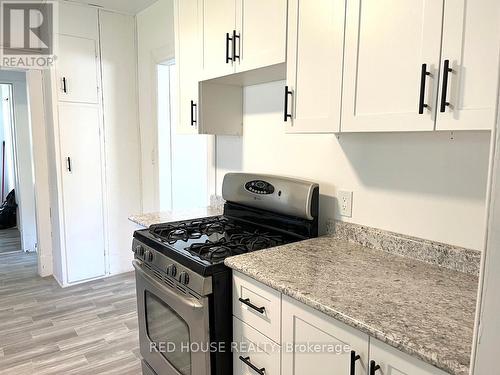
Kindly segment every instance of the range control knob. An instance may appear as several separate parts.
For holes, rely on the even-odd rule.
[[[185,272],[182,272],[179,277],[179,281],[184,285],[188,285],[189,283],[189,274]]]
[[[146,251],[144,255],[144,259],[149,262],[152,262],[154,259],[154,254],[150,251]]]
[[[175,277],[177,273],[177,269],[175,265],[173,264],[172,264],[168,266],[166,270],[167,274],[172,277]]]
[[[135,254],[141,257],[144,255],[144,250],[143,246],[139,245],[137,245],[133,250],[134,254]]]

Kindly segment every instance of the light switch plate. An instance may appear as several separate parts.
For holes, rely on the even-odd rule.
[[[352,217],[352,208],[353,192],[349,191],[339,191],[338,194],[338,201],[340,213],[341,216],[348,217]]]

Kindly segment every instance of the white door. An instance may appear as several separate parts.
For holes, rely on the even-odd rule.
[[[342,112],[342,132],[378,131],[421,131],[434,129],[437,97],[436,99],[439,64],[443,6],[443,0],[347,0],[343,103]]]
[[[203,0],[203,72],[203,78],[208,79],[222,76],[230,74],[234,72],[233,56],[233,33],[235,30],[235,0]]]
[[[196,134],[198,130],[198,83],[202,57],[199,24],[199,19],[201,15],[201,4],[199,0],[178,0],[175,2],[176,22],[176,65],[178,72],[178,102],[179,110],[177,132],[185,134]]]
[[[237,8],[237,21],[235,46],[236,56],[235,64],[237,72],[249,70],[286,62],[286,38],[287,16],[287,0],[236,0]]]
[[[98,73],[97,56],[98,56],[96,43],[94,40],[64,35],[59,35],[59,51],[56,69],[57,73],[59,100],[67,102],[90,103],[98,103]]]
[[[447,375],[446,373],[430,365],[415,358],[405,354],[375,339],[370,338],[370,361],[374,361],[373,366],[380,366],[379,370],[375,371],[375,374],[386,375]]]
[[[320,0],[316,1],[302,0],[289,0],[288,21],[287,92],[285,92],[285,121],[287,121],[287,133],[326,133],[339,131],[340,121],[342,86],[342,71],[345,11],[345,1],[339,0]]]
[[[496,0],[446,0],[445,4],[441,69],[441,79],[436,130],[447,130],[492,129],[495,122],[495,114],[497,94],[499,54],[498,49],[498,43],[500,32],[500,2]],[[449,71],[445,72],[445,64],[449,67]]]
[[[77,104],[59,104],[59,115],[60,139],[63,193],[67,278],[69,283],[105,275],[105,255],[103,217],[103,197],[101,147],[99,127],[100,121],[100,114],[97,106]]]
[[[318,375],[349,374],[353,366],[355,375],[362,375],[367,373],[368,351],[368,336],[298,302],[284,295],[282,309],[282,373],[288,375],[298,375],[311,374]],[[314,349],[314,345],[320,345],[320,349]],[[289,350],[294,346],[296,350]]]

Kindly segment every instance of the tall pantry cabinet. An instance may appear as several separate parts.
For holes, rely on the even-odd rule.
[[[52,112],[50,117],[54,126],[52,130],[54,166],[51,170],[51,179],[58,191],[52,193],[52,217],[54,230],[53,237],[54,276],[63,286],[128,270],[129,263],[125,266],[130,254],[121,237],[130,238],[127,216],[134,212],[139,212],[140,182],[139,164],[140,152],[137,145],[138,127],[136,98],[135,37],[135,26],[133,17],[105,11],[91,6],[60,3],[60,19],[57,57],[55,67],[45,78],[45,84],[51,87]]]

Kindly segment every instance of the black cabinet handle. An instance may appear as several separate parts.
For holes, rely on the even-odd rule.
[[[284,112],[284,121],[287,122],[290,117],[290,119],[292,118],[292,114],[289,114],[288,111],[289,101],[289,96],[293,96],[293,92],[289,90],[289,86],[285,86],[285,93]]]
[[[260,368],[260,369],[250,362],[250,357],[247,357],[239,356],[239,359],[258,374],[261,375],[265,375],[265,368]]]
[[[67,93],[67,81],[66,77],[63,77],[62,80],[62,87],[63,85],[62,89],[64,93]]]
[[[237,55],[236,51],[236,40],[238,40],[238,46],[240,51],[241,47],[241,43],[240,34],[236,34],[236,30],[233,30],[232,44],[233,60],[234,61],[236,61],[236,59],[240,60],[240,52],[239,50]]]
[[[369,371],[369,375],[375,375],[376,371],[380,370],[380,365],[377,365],[375,361],[373,360],[371,360],[370,363]]]
[[[250,302],[250,299],[246,298],[248,299],[239,298],[239,301],[242,303],[255,310],[262,314],[264,314],[265,310],[265,307],[258,307]]]
[[[191,126],[195,126],[197,122],[196,118],[195,120],[195,115],[197,104],[196,105],[192,99],[191,101],[190,113],[191,117]]]
[[[72,167],[71,158],[69,157],[66,158],[67,168],[68,172],[72,172]]]
[[[233,58],[229,56],[230,48],[231,47],[229,45],[232,40],[233,44],[233,51],[234,49],[234,41],[232,37],[231,37],[229,33],[226,33],[226,63],[228,63],[231,61],[233,61]]]
[[[429,105],[425,104],[426,82],[426,77],[431,74],[427,70],[427,64],[422,64],[421,75],[420,91],[419,104],[419,114],[423,114],[424,112],[424,108],[427,108],[428,106]]]
[[[356,370],[355,372],[356,361],[357,361],[361,358],[359,354],[358,356],[354,350],[352,350],[350,356],[351,354],[350,365],[350,375],[355,375]]]
[[[443,72],[443,80],[442,93],[441,99],[440,112],[444,112],[446,111],[446,107],[450,105],[450,104],[447,100],[448,83],[449,77],[449,73],[454,71],[448,66],[450,65],[450,61],[445,59],[444,63]]]

